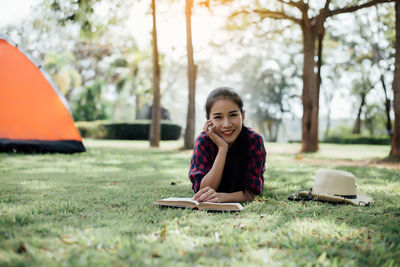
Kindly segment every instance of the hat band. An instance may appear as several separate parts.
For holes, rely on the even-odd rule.
[[[357,195],[340,195],[334,194],[334,196],[338,196],[343,197],[349,199],[356,199],[357,197]]]

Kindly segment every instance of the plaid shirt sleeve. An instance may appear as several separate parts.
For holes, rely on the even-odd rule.
[[[217,150],[216,146],[207,135],[203,132],[196,140],[194,147],[193,154],[191,161],[189,172],[189,178],[191,181],[194,192],[197,192],[200,188],[200,183],[203,178],[209,171],[212,167],[216,156]]]
[[[250,188],[250,191],[256,195],[258,195],[262,193],[264,183],[264,179],[263,174],[265,170],[266,151],[264,146],[264,142],[261,136],[251,129],[249,129],[249,155],[248,172],[248,176]]]

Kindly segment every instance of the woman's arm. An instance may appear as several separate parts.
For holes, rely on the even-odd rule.
[[[254,199],[252,194],[247,191],[243,192],[244,191],[237,191],[239,192],[227,193],[217,193],[217,196],[218,202],[243,202],[250,201]]]
[[[205,187],[197,192],[193,197],[194,200],[201,202],[245,202],[251,200],[253,200],[253,195],[247,191],[243,192],[244,191],[239,191],[231,193],[222,193],[216,192],[213,188],[207,187]]]
[[[228,145],[215,131],[215,126],[213,126],[210,120],[205,123],[203,130],[217,146],[218,148],[218,152],[212,167],[209,172],[205,175],[201,181],[200,190],[204,188],[209,187],[215,190],[218,188],[221,181],[224,169],[227,154],[228,150]]]
[[[219,186],[223,173],[224,168],[228,149],[223,149],[219,148],[218,152],[212,167],[209,172],[205,175],[201,181],[200,188],[201,189],[208,187],[213,188],[215,191]]]

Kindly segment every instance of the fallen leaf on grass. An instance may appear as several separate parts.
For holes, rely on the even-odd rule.
[[[295,158],[297,160],[302,160],[304,157],[301,155],[296,155]]]
[[[159,249],[160,248],[155,248],[152,254],[152,257],[158,257],[156,258],[161,257],[161,255]]]
[[[109,183],[106,185],[116,185],[120,183],[118,181],[114,181],[114,182]]]
[[[185,250],[181,249],[178,250],[178,255],[181,256],[183,256],[187,254],[187,252]]]
[[[28,252],[27,251],[26,247],[24,246],[26,245],[21,244],[16,251],[16,253],[21,254]]]
[[[238,228],[243,229],[246,225],[241,223],[233,226],[235,227],[233,228],[237,229]]]
[[[166,241],[166,228],[164,228],[166,227],[162,228],[160,235],[160,238],[162,242]]]
[[[50,248],[41,246],[39,248],[42,250],[50,252],[54,251]]]
[[[255,202],[263,202],[268,200],[261,196],[255,196],[254,199]]]
[[[104,247],[103,246],[103,250],[108,253],[113,254],[117,253],[118,251],[118,250],[110,248]]]
[[[66,236],[60,237],[61,241],[65,244],[70,245],[78,243],[78,241],[71,236],[67,235]]]

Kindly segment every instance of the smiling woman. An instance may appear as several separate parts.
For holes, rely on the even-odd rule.
[[[261,193],[263,188],[264,179],[263,174],[265,170],[265,160],[266,154],[262,138],[257,132],[243,125],[244,115],[243,104],[241,98],[233,89],[226,87],[222,87],[214,90],[208,96],[205,107],[207,121],[204,126],[203,131],[197,139],[195,144],[189,172],[189,178],[193,185],[193,190],[195,191],[194,200],[201,202],[244,202],[253,199],[253,196]]]
[[[211,110],[207,114],[207,118],[209,119],[206,124],[205,131],[208,132],[214,132],[218,135],[231,147],[239,135],[242,130],[242,126],[244,118],[244,112],[241,106],[238,106],[233,100],[221,98],[212,105]]]

